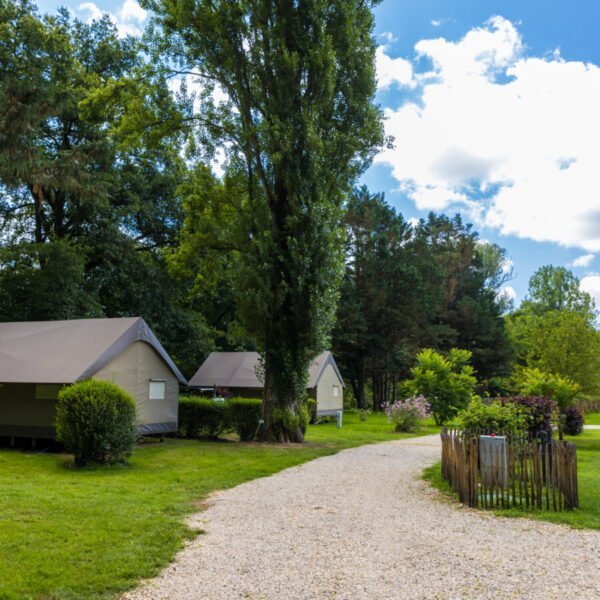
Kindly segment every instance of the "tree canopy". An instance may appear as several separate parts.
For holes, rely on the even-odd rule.
[[[315,0],[268,2],[261,0],[146,0],[143,5],[153,11],[153,21],[144,38],[120,37],[108,17],[82,24],[63,9],[53,16],[41,15],[29,0],[0,0],[0,211],[0,319],[6,321],[140,315],[147,320],[185,373],[192,373],[211,350],[259,350],[265,387],[262,438],[267,440],[302,441],[308,367],[317,354],[330,346],[360,408],[396,401],[406,379],[425,375],[414,370],[416,361],[467,375],[469,391],[476,376],[482,394],[500,391],[514,367],[536,369],[546,377],[568,377],[586,395],[600,391],[600,344],[594,302],[570,270],[545,265],[533,275],[526,300],[517,311],[501,292],[513,273],[505,249],[479,240],[477,232],[459,216],[432,214],[409,222],[379,194],[355,185],[384,141],[381,110],[376,105],[372,0]]]
[[[373,103],[375,79],[372,1],[308,1],[269,3],[260,0],[188,3],[175,0],[153,0],[146,3],[154,12],[160,35],[155,45],[184,70],[197,73],[209,87],[216,82],[228,97],[224,107],[217,107],[207,99],[198,116],[199,139],[227,147],[230,169],[245,176],[248,206],[246,227],[250,240],[241,259],[238,306],[245,325],[257,342],[264,359],[264,439],[302,441],[303,435],[298,416],[306,391],[306,376],[311,361],[325,345],[332,324],[342,261],[339,223],[344,195],[383,140],[380,111]]]

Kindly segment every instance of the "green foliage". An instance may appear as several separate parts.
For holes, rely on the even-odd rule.
[[[562,422],[562,429],[566,435],[574,436],[583,433],[584,423],[584,418],[583,413],[579,407],[574,405],[571,405],[566,408],[561,416]]]
[[[227,147],[228,172],[245,179],[247,210],[241,214],[248,235],[236,269],[237,304],[245,329],[256,339],[265,361],[265,438],[302,441],[302,429],[288,413],[299,415],[303,405],[309,362],[324,348],[334,319],[337,290],[343,264],[338,223],[343,196],[367,165],[382,141],[381,111],[372,103],[376,88],[372,2],[311,0],[302,4],[290,3],[284,7],[259,0],[224,2],[175,3],[170,0],[153,0],[146,3],[154,12],[156,58],[180,63],[185,70],[199,71],[207,87],[201,93],[197,148],[207,152],[216,147]],[[210,93],[217,83],[228,95],[224,105],[215,106]]]
[[[359,417],[360,422],[366,422],[372,412],[368,409],[359,409],[358,413]]]
[[[457,421],[461,429],[468,435],[487,435],[492,434],[521,437],[527,430],[527,418],[525,409],[514,403],[503,403],[497,399],[486,405],[480,398],[473,398],[467,407],[457,414]]]
[[[227,406],[224,402],[216,402],[211,399],[196,397],[180,397],[179,403],[178,424],[178,435],[185,438],[194,439],[215,439],[229,428],[229,418]]]
[[[160,337],[167,349],[189,374],[212,348],[213,326],[200,310],[191,311],[185,283],[168,276],[163,251],[176,243],[183,216],[178,187],[188,168],[179,152],[184,140],[180,119],[186,104],[174,101],[160,66],[148,62],[140,41],[131,37],[121,38],[108,16],[88,24],[72,19],[65,9],[54,15],[39,15],[36,6],[26,0],[0,2],[0,105],[5,109],[0,120],[0,219],[3,235],[0,257],[0,320],[35,320],[95,317],[143,316]]]
[[[512,396],[499,399],[504,404],[513,404],[521,409],[526,418],[528,437],[532,440],[540,438],[551,439],[553,435],[553,431],[556,425],[560,424],[558,406],[553,400],[544,397],[528,396]]]
[[[239,436],[241,441],[249,441],[253,440],[258,430],[261,411],[262,399],[232,398],[227,401],[227,409],[229,423]]]
[[[502,286],[513,278],[513,271],[512,264],[507,257],[506,250],[496,244],[487,242],[478,242],[476,246],[476,252],[480,270],[485,279],[485,286],[497,293],[501,293]],[[499,297],[500,304],[505,311],[512,307],[512,301],[504,296]]]
[[[310,422],[310,414],[306,405],[302,405],[297,413],[288,409],[281,409],[277,408],[273,410],[273,420],[274,440],[279,441],[285,441],[290,431],[300,430],[304,434]]]
[[[387,377],[406,376],[417,351],[420,332],[427,328],[430,313],[435,312],[436,299],[432,291],[433,284],[424,269],[419,266],[428,255],[412,243],[412,230],[400,215],[386,203],[382,194],[370,194],[365,186],[354,191],[347,200],[344,221],[346,229],[346,271],[342,284],[336,323],[332,336],[333,350],[337,362],[352,387],[359,408],[366,408],[365,386],[370,377],[372,383],[374,407],[385,403],[390,399],[382,394],[383,380]]]
[[[457,217],[451,219],[443,215],[432,215],[411,227],[387,204],[381,194],[369,194],[365,187],[355,191],[347,201],[345,223],[347,231],[346,268],[338,310],[338,319],[333,334],[333,347],[336,360],[353,389],[359,407],[366,406],[365,389],[370,381],[374,408],[393,401],[396,382],[408,376],[416,353],[424,346],[447,352],[452,347],[466,348],[473,353],[472,362],[486,390],[494,385],[493,380],[508,375],[512,356],[502,315],[506,308],[497,292],[510,275],[506,268],[505,252],[496,246],[477,242],[477,235]]]
[[[309,397],[306,401],[306,405],[309,415],[309,420],[310,424],[316,423],[317,419],[317,401],[314,399]]]
[[[471,355],[470,351],[453,348],[446,357],[431,349],[426,349],[417,354],[417,365],[411,369],[412,378],[405,382],[406,387],[412,395],[423,395],[430,405],[436,424],[444,424],[453,418],[459,410],[467,406],[472,397],[477,382],[475,377],[473,368],[469,365]]]
[[[62,389],[59,393],[56,418],[56,439],[63,443],[67,451],[73,452],[76,466],[123,463],[132,454],[137,436],[136,429],[136,403],[130,395],[114,384],[104,381],[86,380]]]
[[[58,241],[50,244],[39,244],[23,243],[7,248],[0,249],[0,281],[0,321],[54,320],[104,316],[102,309],[96,297],[85,289],[84,258],[70,242]]]
[[[600,334],[587,316],[573,310],[551,310],[538,315],[532,310],[524,309],[516,312],[507,318],[507,326],[515,351],[517,360],[520,365],[569,378],[580,386],[582,393],[593,395],[600,390]]]
[[[419,241],[419,248],[429,251],[433,260],[433,272],[428,275],[438,286],[439,303],[434,313],[430,315],[431,321],[426,334],[432,339],[426,345],[446,352],[455,347],[467,349],[472,353],[471,363],[483,383],[493,377],[509,375],[512,353],[506,333],[502,314],[505,308],[495,285],[502,280],[502,274],[494,271],[495,267],[484,261],[481,254],[476,232],[457,215],[453,218],[431,214],[426,221],[422,220],[415,233]]]
[[[544,372],[536,368],[527,368],[518,370],[515,377],[516,381],[516,385],[522,395],[549,398],[556,401],[562,413],[573,403],[578,394],[580,389],[579,385],[568,378],[562,376]]]
[[[523,304],[523,308],[532,310],[536,315],[551,311],[561,311],[565,310],[575,312],[590,320],[594,317],[595,311],[594,299],[589,294],[581,289],[579,279],[569,270],[564,267],[542,266],[530,277],[528,295]]]

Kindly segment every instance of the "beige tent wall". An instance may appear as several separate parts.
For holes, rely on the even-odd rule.
[[[338,411],[343,409],[343,386],[335,370],[331,364],[327,364],[318,382],[316,395],[317,405],[317,415],[327,415],[334,414]],[[333,386],[338,386],[338,396],[333,396]]]
[[[55,434],[54,426],[56,405],[56,400],[50,399],[36,399],[36,384],[27,384],[5,383],[0,385],[0,435],[48,438],[53,438]]]
[[[112,382],[126,390],[135,398],[138,409],[138,432],[143,433],[162,433],[177,430],[177,423],[179,384],[177,379],[169,367],[155,350],[148,344],[140,340],[131,345],[105,367],[94,374],[93,378]],[[166,392],[164,400],[149,400],[149,384],[151,379],[166,380]]]

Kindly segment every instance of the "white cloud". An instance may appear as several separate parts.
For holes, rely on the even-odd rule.
[[[385,89],[396,83],[400,85],[410,86],[414,85],[412,64],[409,61],[402,58],[391,58],[385,52],[385,46],[379,46],[376,51],[376,66],[378,85],[378,89]]]
[[[86,20],[86,23],[90,23],[91,21],[101,19],[104,13],[99,9],[97,5],[91,2],[86,2],[78,5],[78,11],[89,12],[89,16]]]
[[[136,21],[141,23],[146,20],[147,15],[147,11],[140,6],[137,0],[125,0],[124,4],[119,12],[119,16],[121,20],[127,22]]]
[[[389,32],[384,32],[378,35],[378,37],[386,42],[386,44],[389,44],[393,42],[397,39],[395,35],[391,32],[387,31]]]
[[[441,19],[434,19],[430,22],[433,27],[439,27],[443,24],[443,20]]]
[[[504,286],[504,287],[500,289],[498,293],[498,297],[503,298],[505,298],[511,301],[512,301],[516,300],[517,296],[517,292],[515,290],[512,286]]]
[[[141,35],[143,31],[143,23],[147,17],[147,11],[142,8],[136,0],[125,0],[120,9],[116,14],[101,10],[94,2],[85,2],[79,5],[77,10],[84,13],[88,13],[85,22],[90,23],[107,15],[116,27],[120,37],[124,37],[128,35],[137,36]]]
[[[596,256],[593,254],[585,254],[575,259],[569,266],[574,267],[588,267]]]
[[[501,266],[501,270],[503,274],[508,274],[512,272],[514,268],[514,263],[510,258],[509,260],[508,258],[503,260]]]
[[[443,38],[422,40],[415,45],[418,58],[427,58],[433,68],[425,73],[414,72],[417,67],[400,58],[390,59],[384,46],[379,48],[377,62],[380,88],[396,83],[416,86],[419,101],[405,100],[397,110],[386,109],[386,132],[395,138],[395,148],[382,151],[375,161],[389,165],[402,190],[423,210],[462,210],[479,225],[492,227],[504,234],[581,248],[591,253],[600,251],[600,180],[597,176],[597,166],[600,162],[600,121],[597,117],[597,108],[600,103],[600,69],[596,65],[563,60],[557,52],[544,57],[526,56],[524,42],[515,25],[502,17],[494,17],[482,27],[471,30],[459,41],[449,41]]]
[[[600,275],[596,274],[592,274],[582,278],[580,284],[580,288],[584,291],[588,292],[594,299],[597,307],[600,307]]]

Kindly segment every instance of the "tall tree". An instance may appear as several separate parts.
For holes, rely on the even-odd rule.
[[[364,170],[382,139],[381,114],[372,102],[375,91],[373,0],[283,0],[275,2],[260,0],[227,0],[187,2],[182,0],[149,0],[144,4],[153,10],[163,35],[156,48],[181,61],[180,70],[195,72],[207,82],[217,82],[228,97],[228,106],[218,109],[207,100],[197,120],[206,124],[205,133],[228,147],[229,161],[246,172],[250,243],[241,268],[240,303],[247,328],[257,338],[264,360],[263,438],[282,441],[302,441],[303,435],[301,415],[309,363],[324,346],[333,321],[342,260],[339,224],[342,199],[356,177]]]
[[[176,243],[183,216],[177,188],[187,167],[180,155],[182,109],[173,99],[162,73],[144,58],[139,40],[119,37],[108,17],[88,24],[71,19],[66,9],[54,16],[40,15],[29,0],[0,0],[0,168],[0,216],[2,228],[0,259],[0,320],[19,320],[141,315],[155,328],[170,351],[189,373],[209,348],[202,316],[186,307],[167,272],[163,251]],[[174,130],[167,134],[165,122]]]
[[[600,390],[600,333],[586,317],[577,311],[567,309],[547,311],[539,315],[526,308],[515,312],[507,318],[508,331],[516,353],[517,364],[531,368],[537,368],[548,373],[569,377],[579,385],[584,394],[596,395]]]
[[[543,266],[531,277],[527,297],[519,309],[506,317],[508,328],[519,365],[569,377],[579,385],[584,393],[597,394],[600,389],[600,333],[597,328],[595,304],[590,295],[580,289],[578,278],[565,267]]]
[[[381,404],[394,399],[397,379],[406,377],[429,321],[430,314],[437,306],[437,299],[432,302],[432,286],[426,266],[428,249],[414,243],[412,228],[386,202],[382,194],[371,194],[364,187],[354,191],[346,205],[346,268],[333,337],[333,348],[339,365],[351,385],[359,407],[366,407],[365,387],[369,379],[373,393],[373,406],[376,410]]]
[[[522,306],[529,307],[537,314],[541,314],[547,311],[574,310],[588,317],[592,318],[595,312],[595,304],[593,298],[586,292],[581,290],[579,279],[569,270],[564,267],[559,267],[548,265],[540,268],[530,277],[528,293]]]
[[[416,236],[424,238],[430,246],[437,265],[437,271],[434,275],[439,281],[441,297],[439,306],[431,321],[429,347],[447,351],[454,347],[469,350],[472,354],[472,364],[481,381],[508,374],[512,358],[512,353],[502,316],[505,307],[497,292],[497,287],[504,277],[493,264],[498,261],[486,260],[481,253],[476,234],[470,225],[465,225],[459,216],[451,218],[432,214],[417,227]],[[503,253],[494,252],[498,257]]]

